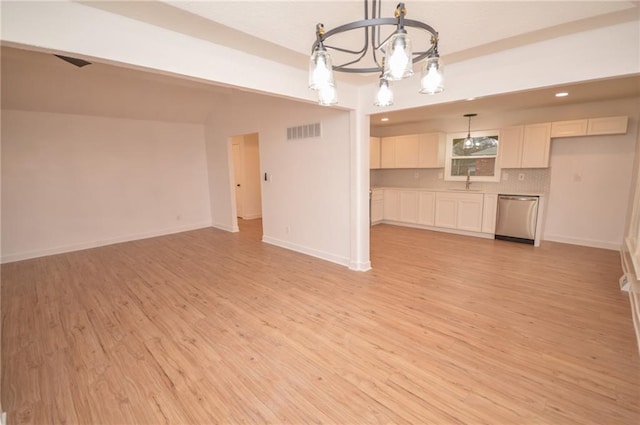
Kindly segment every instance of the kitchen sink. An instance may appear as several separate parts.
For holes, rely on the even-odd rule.
[[[479,192],[482,190],[480,189],[473,189],[455,188],[451,188],[449,189],[445,189],[448,191],[465,192]]]

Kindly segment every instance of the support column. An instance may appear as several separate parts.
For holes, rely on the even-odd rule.
[[[369,190],[370,186],[369,163],[369,116],[364,114],[359,108],[350,112],[351,143],[350,156],[351,160],[350,177],[350,230],[350,239],[351,243],[349,268],[358,271],[366,271],[371,269],[370,256]]]

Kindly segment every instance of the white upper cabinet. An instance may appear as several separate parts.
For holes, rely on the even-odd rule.
[[[524,129],[522,153],[522,163],[521,168],[545,168],[549,167],[549,163],[551,128],[551,123],[542,123],[538,124],[525,125]]]
[[[380,138],[376,137],[370,137],[370,169],[379,169],[381,166],[380,160],[381,160]]]
[[[524,126],[513,126],[515,127],[502,128],[500,131],[500,146],[499,150],[500,160],[500,168],[520,168],[522,159],[522,150],[524,131]]]
[[[628,116],[616,116],[612,117],[608,117],[552,122],[551,137],[575,137],[582,136],[603,135],[626,134],[628,123]]]
[[[551,137],[568,137],[583,136],[587,135],[588,119],[582,119],[580,120],[562,121],[552,122]]]
[[[444,165],[444,156],[446,135],[443,133],[427,133],[387,137],[381,138],[380,143],[380,168],[442,168]]]
[[[418,168],[418,163],[419,141],[420,137],[417,135],[411,135],[397,136],[395,139],[395,168]]]
[[[625,134],[627,133],[628,120],[628,116],[619,116],[615,117],[609,117],[588,119],[587,135],[602,135]]]
[[[500,130],[500,168],[548,168],[549,162],[551,123],[542,123],[520,126],[516,126],[504,128]]]
[[[381,168],[396,168],[395,146],[396,138],[394,137],[382,137],[381,140]]]
[[[420,134],[419,143],[418,168],[444,168],[446,135],[444,133],[428,133],[426,134]]]

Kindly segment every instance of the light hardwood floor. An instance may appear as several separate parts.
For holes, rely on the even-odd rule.
[[[260,221],[242,222],[240,234],[207,229],[2,265],[2,406],[8,411],[10,424],[158,424],[323,423],[327,424],[394,423],[443,424],[640,424],[640,366],[627,297],[616,287],[621,267],[617,252],[550,243],[537,247],[382,225],[371,229],[373,271],[361,273],[260,242]]]

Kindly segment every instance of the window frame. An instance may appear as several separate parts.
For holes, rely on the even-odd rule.
[[[474,137],[480,137],[495,136],[496,140],[498,140],[498,146],[495,155],[463,156],[453,156],[453,144],[454,140],[466,138],[467,134],[466,132],[456,133],[448,133],[446,139],[445,162],[445,166],[444,181],[466,181],[467,176],[451,176],[452,166],[452,162],[454,159],[477,158],[493,158],[495,159],[493,176],[470,176],[470,181],[481,182],[500,182],[501,170],[499,162],[500,146],[500,132],[498,128],[494,130],[474,131],[470,134]]]

